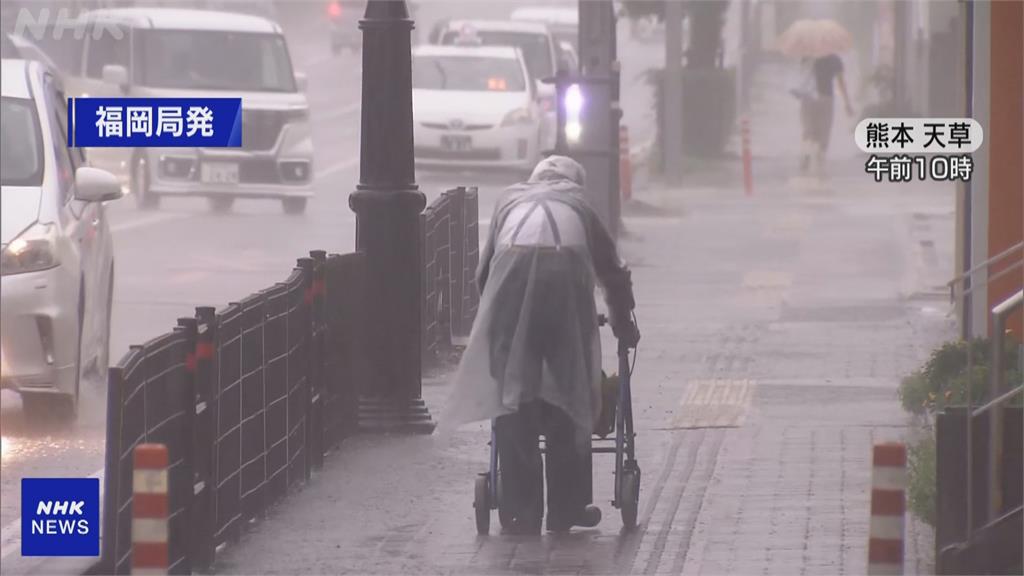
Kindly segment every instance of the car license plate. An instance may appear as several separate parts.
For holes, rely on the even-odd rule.
[[[444,149],[451,151],[468,151],[472,149],[472,140],[470,136],[454,135],[441,136],[441,144]]]
[[[229,162],[205,162],[201,164],[201,181],[205,183],[222,184],[237,184],[239,180],[239,173],[238,164]]]

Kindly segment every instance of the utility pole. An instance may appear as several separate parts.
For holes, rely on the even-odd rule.
[[[893,77],[894,81],[893,96],[898,106],[902,107],[907,101],[906,78],[908,74],[907,63],[907,41],[910,33],[908,23],[908,3],[896,0],[893,4],[894,15],[893,20]],[[905,114],[911,111],[900,109]]]
[[[749,110],[751,91],[751,85],[753,78],[753,29],[751,21],[752,15],[752,0],[738,0],[740,4],[740,47],[739,70],[739,107],[742,116],[749,117]]]
[[[349,198],[350,208],[357,214],[356,249],[366,254],[367,321],[365,338],[369,372],[361,386],[359,427],[373,431],[409,431],[429,433],[434,425],[422,399],[421,362],[421,265],[419,216],[426,204],[425,197],[415,182],[413,139],[411,49],[410,35],[413,26],[404,0],[369,0],[360,28],[363,32],[363,60],[360,168],[360,182]]]
[[[581,86],[585,102],[581,112],[582,144],[575,156],[586,171],[586,189],[589,199],[603,222],[614,235],[618,234],[620,215],[618,160],[619,156],[619,124],[621,113],[619,106],[619,65],[617,59],[616,16],[612,0],[579,0],[579,39]]]
[[[662,135],[662,165],[666,182],[671,185],[678,185],[682,183],[683,126],[682,117],[682,27],[684,14],[682,0],[665,0],[665,64],[662,95],[663,118]]]

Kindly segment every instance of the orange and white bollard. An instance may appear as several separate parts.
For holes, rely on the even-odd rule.
[[[161,444],[139,444],[134,450],[132,517],[132,574],[167,574],[169,566],[168,537],[168,454],[166,446]]]
[[[750,127],[749,117],[742,117],[740,126],[743,169],[743,178],[745,195],[751,196],[753,192],[752,167]]]
[[[619,129],[619,147],[620,155],[619,159],[620,193],[621,198],[628,201],[632,195],[632,172],[630,152],[628,130],[626,126],[622,125]]]
[[[871,575],[898,575],[903,574],[905,494],[907,481],[906,466],[906,447],[899,443],[875,444],[873,451],[873,463],[868,568],[867,573]]]

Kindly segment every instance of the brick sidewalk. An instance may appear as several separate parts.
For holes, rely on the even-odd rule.
[[[627,208],[622,250],[634,271],[642,340],[633,382],[642,474],[640,530],[621,535],[618,514],[611,506],[611,459],[598,457],[595,464],[595,499],[606,515],[599,527],[562,536],[512,537],[496,535],[477,537],[473,525],[472,481],[486,467],[488,430],[483,424],[445,438],[360,436],[346,442],[307,488],[289,497],[239,543],[220,555],[217,571],[229,573],[365,573],[810,574],[856,574],[866,570],[871,443],[902,438],[911,430],[895,396],[900,378],[916,367],[937,343],[954,335],[945,295],[934,287],[952,269],[953,199],[951,188],[876,186],[857,170],[856,159],[838,154],[832,183],[811,190],[792,185],[786,173],[796,160],[776,157],[773,173],[762,172],[753,198],[744,198],[735,172],[706,186],[636,192],[641,204]],[[908,521],[906,574],[930,570],[930,530]],[[442,378],[425,382],[424,396],[434,416],[440,414],[449,388]],[[612,341],[605,335],[606,366],[614,366]],[[785,105],[777,99],[766,110]]]

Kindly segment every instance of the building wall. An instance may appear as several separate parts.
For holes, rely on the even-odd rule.
[[[987,0],[973,1],[973,30],[972,55],[970,64],[972,80],[970,100],[971,104],[971,116],[980,123],[986,133],[984,143],[974,155],[974,172],[970,186],[969,200],[970,204],[969,219],[970,267],[977,267],[988,259],[989,171],[992,142],[989,137],[991,128],[989,99],[991,84],[990,61],[991,8],[993,3]],[[983,337],[988,335],[988,291],[987,280],[982,272],[973,277],[969,316],[969,334],[973,337]]]
[[[989,210],[987,242],[990,256],[994,256],[1021,242],[1024,237],[1024,154],[1024,2],[992,1],[991,6],[991,70],[990,119],[987,138],[989,145]],[[1019,290],[1024,282],[1024,270],[1019,270],[990,281],[987,304],[989,309]],[[1015,331],[1017,341],[1021,340],[1021,314],[1017,313],[1009,328]],[[1011,261],[993,266],[991,273],[995,274],[1004,269]]]

